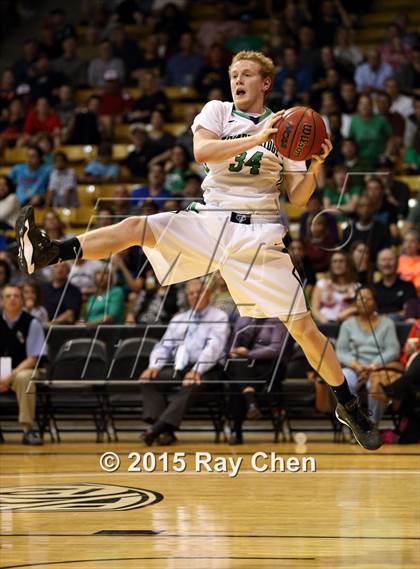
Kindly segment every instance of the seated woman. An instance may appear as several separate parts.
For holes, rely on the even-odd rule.
[[[402,279],[413,283],[416,288],[418,296],[420,293],[420,236],[418,232],[414,230],[411,230],[405,234],[403,242],[402,251],[398,261],[398,273]]]
[[[115,286],[115,274],[105,269],[100,269],[95,272],[95,278],[96,292],[88,297],[86,309],[86,321],[90,327],[105,324],[119,324],[124,322],[124,296],[122,288]]]
[[[397,336],[394,322],[386,316],[378,314],[376,302],[373,291],[366,287],[360,289],[357,294],[355,305],[357,313],[341,325],[336,345],[337,358],[343,367],[343,372],[349,385],[350,390],[356,395],[365,384],[368,390],[368,406],[375,422],[379,423],[387,404],[374,398],[371,392],[370,373],[398,359],[400,351],[400,346]]]
[[[313,291],[312,298],[312,310],[314,317],[319,323],[338,322],[344,321],[356,312],[355,306],[351,304],[355,297],[358,286],[356,272],[352,261],[343,251],[336,251],[331,257],[329,269],[329,275],[325,278],[318,280]]]
[[[317,272],[323,272],[328,270],[333,248],[337,245],[337,242],[329,227],[327,218],[322,214],[317,214],[314,216],[309,216],[307,221],[308,225],[307,233],[307,237],[305,241],[306,253],[310,260],[313,268]]]
[[[261,415],[256,398],[256,391],[261,390],[272,377],[275,365],[275,361],[281,352],[283,345],[287,340],[287,330],[282,322],[275,318],[258,319],[247,317],[240,317],[235,324],[226,367],[226,373],[231,383],[231,401],[230,405],[234,431],[228,444],[243,444],[242,426],[245,419],[258,419]]]

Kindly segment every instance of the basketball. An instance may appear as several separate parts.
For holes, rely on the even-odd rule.
[[[300,106],[288,109],[281,120],[275,125],[279,130],[274,135],[274,141],[277,148],[280,153],[287,158],[298,161],[309,159],[312,155],[320,153],[322,149],[321,145],[327,136],[325,124],[321,116],[315,111],[307,107]]]

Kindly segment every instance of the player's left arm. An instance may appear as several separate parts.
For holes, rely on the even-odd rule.
[[[286,189],[290,203],[299,207],[305,207],[311,196],[315,190],[317,185],[317,180],[323,163],[333,148],[330,139],[326,138],[322,144],[322,149],[319,155],[312,155],[310,167],[306,173],[292,172],[285,172],[285,179]]]

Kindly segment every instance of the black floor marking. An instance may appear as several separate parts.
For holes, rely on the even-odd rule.
[[[247,557],[231,556],[197,557],[193,556],[189,557],[183,556],[169,556],[167,557],[148,557],[110,558],[88,559],[83,559],[68,561],[49,562],[25,564],[1,566],[1,569],[17,569],[53,565],[61,565],[79,563],[95,563],[113,561],[121,561],[172,560],[196,560],[200,561],[209,560],[242,560],[246,561],[251,560],[266,561],[292,561],[296,560],[303,561],[314,561],[318,558],[312,557]]]
[[[190,539],[201,538],[205,539],[214,538],[233,538],[240,539],[244,538],[251,539],[307,539],[338,540],[342,539],[351,540],[402,540],[419,541],[420,537],[377,536],[326,536],[322,535],[318,536],[314,535],[267,535],[261,534],[259,535],[247,534],[181,534],[165,533],[164,531],[144,530],[102,530],[92,534],[80,533],[0,533],[0,537],[94,537],[143,536],[147,537],[152,536],[158,536],[161,538],[192,538]]]

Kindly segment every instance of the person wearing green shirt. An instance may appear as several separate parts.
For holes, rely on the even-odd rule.
[[[355,140],[359,148],[359,158],[367,168],[373,168],[377,162],[380,155],[384,153],[386,149],[388,141],[392,134],[392,129],[390,125],[383,116],[372,112],[372,103],[370,97],[366,95],[360,95],[357,110],[357,114],[353,116],[350,126],[349,136]]]
[[[125,311],[124,300],[124,296],[122,288],[114,285],[114,277],[113,273],[109,274],[108,270],[100,268],[95,273],[95,280],[96,292],[90,295],[87,300],[86,313],[86,320],[90,325],[111,324],[119,324],[124,322]]]
[[[358,199],[362,192],[362,187],[351,183],[351,178],[348,174],[347,168],[343,165],[336,165],[333,170],[333,176],[332,183],[327,185],[323,191],[323,204],[324,208],[329,210],[332,209],[332,214],[337,206],[339,206],[340,212],[337,209],[337,214],[341,212],[346,215],[338,215],[339,221],[347,219],[347,216],[355,212],[355,209],[357,205]]]
[[[189,160],[187,150],[180,144],[174,146],[171,152],[170,158],[165,165],[165,172],[166,170],[164,185],[165,190],[173,194],[182,194],[185,186],[186,178],[193,173],[189,166]]]
[[[404,155],[404,170],[409,174],[420,174],[420,129],[418,128],[412,145],[407,148]]]

